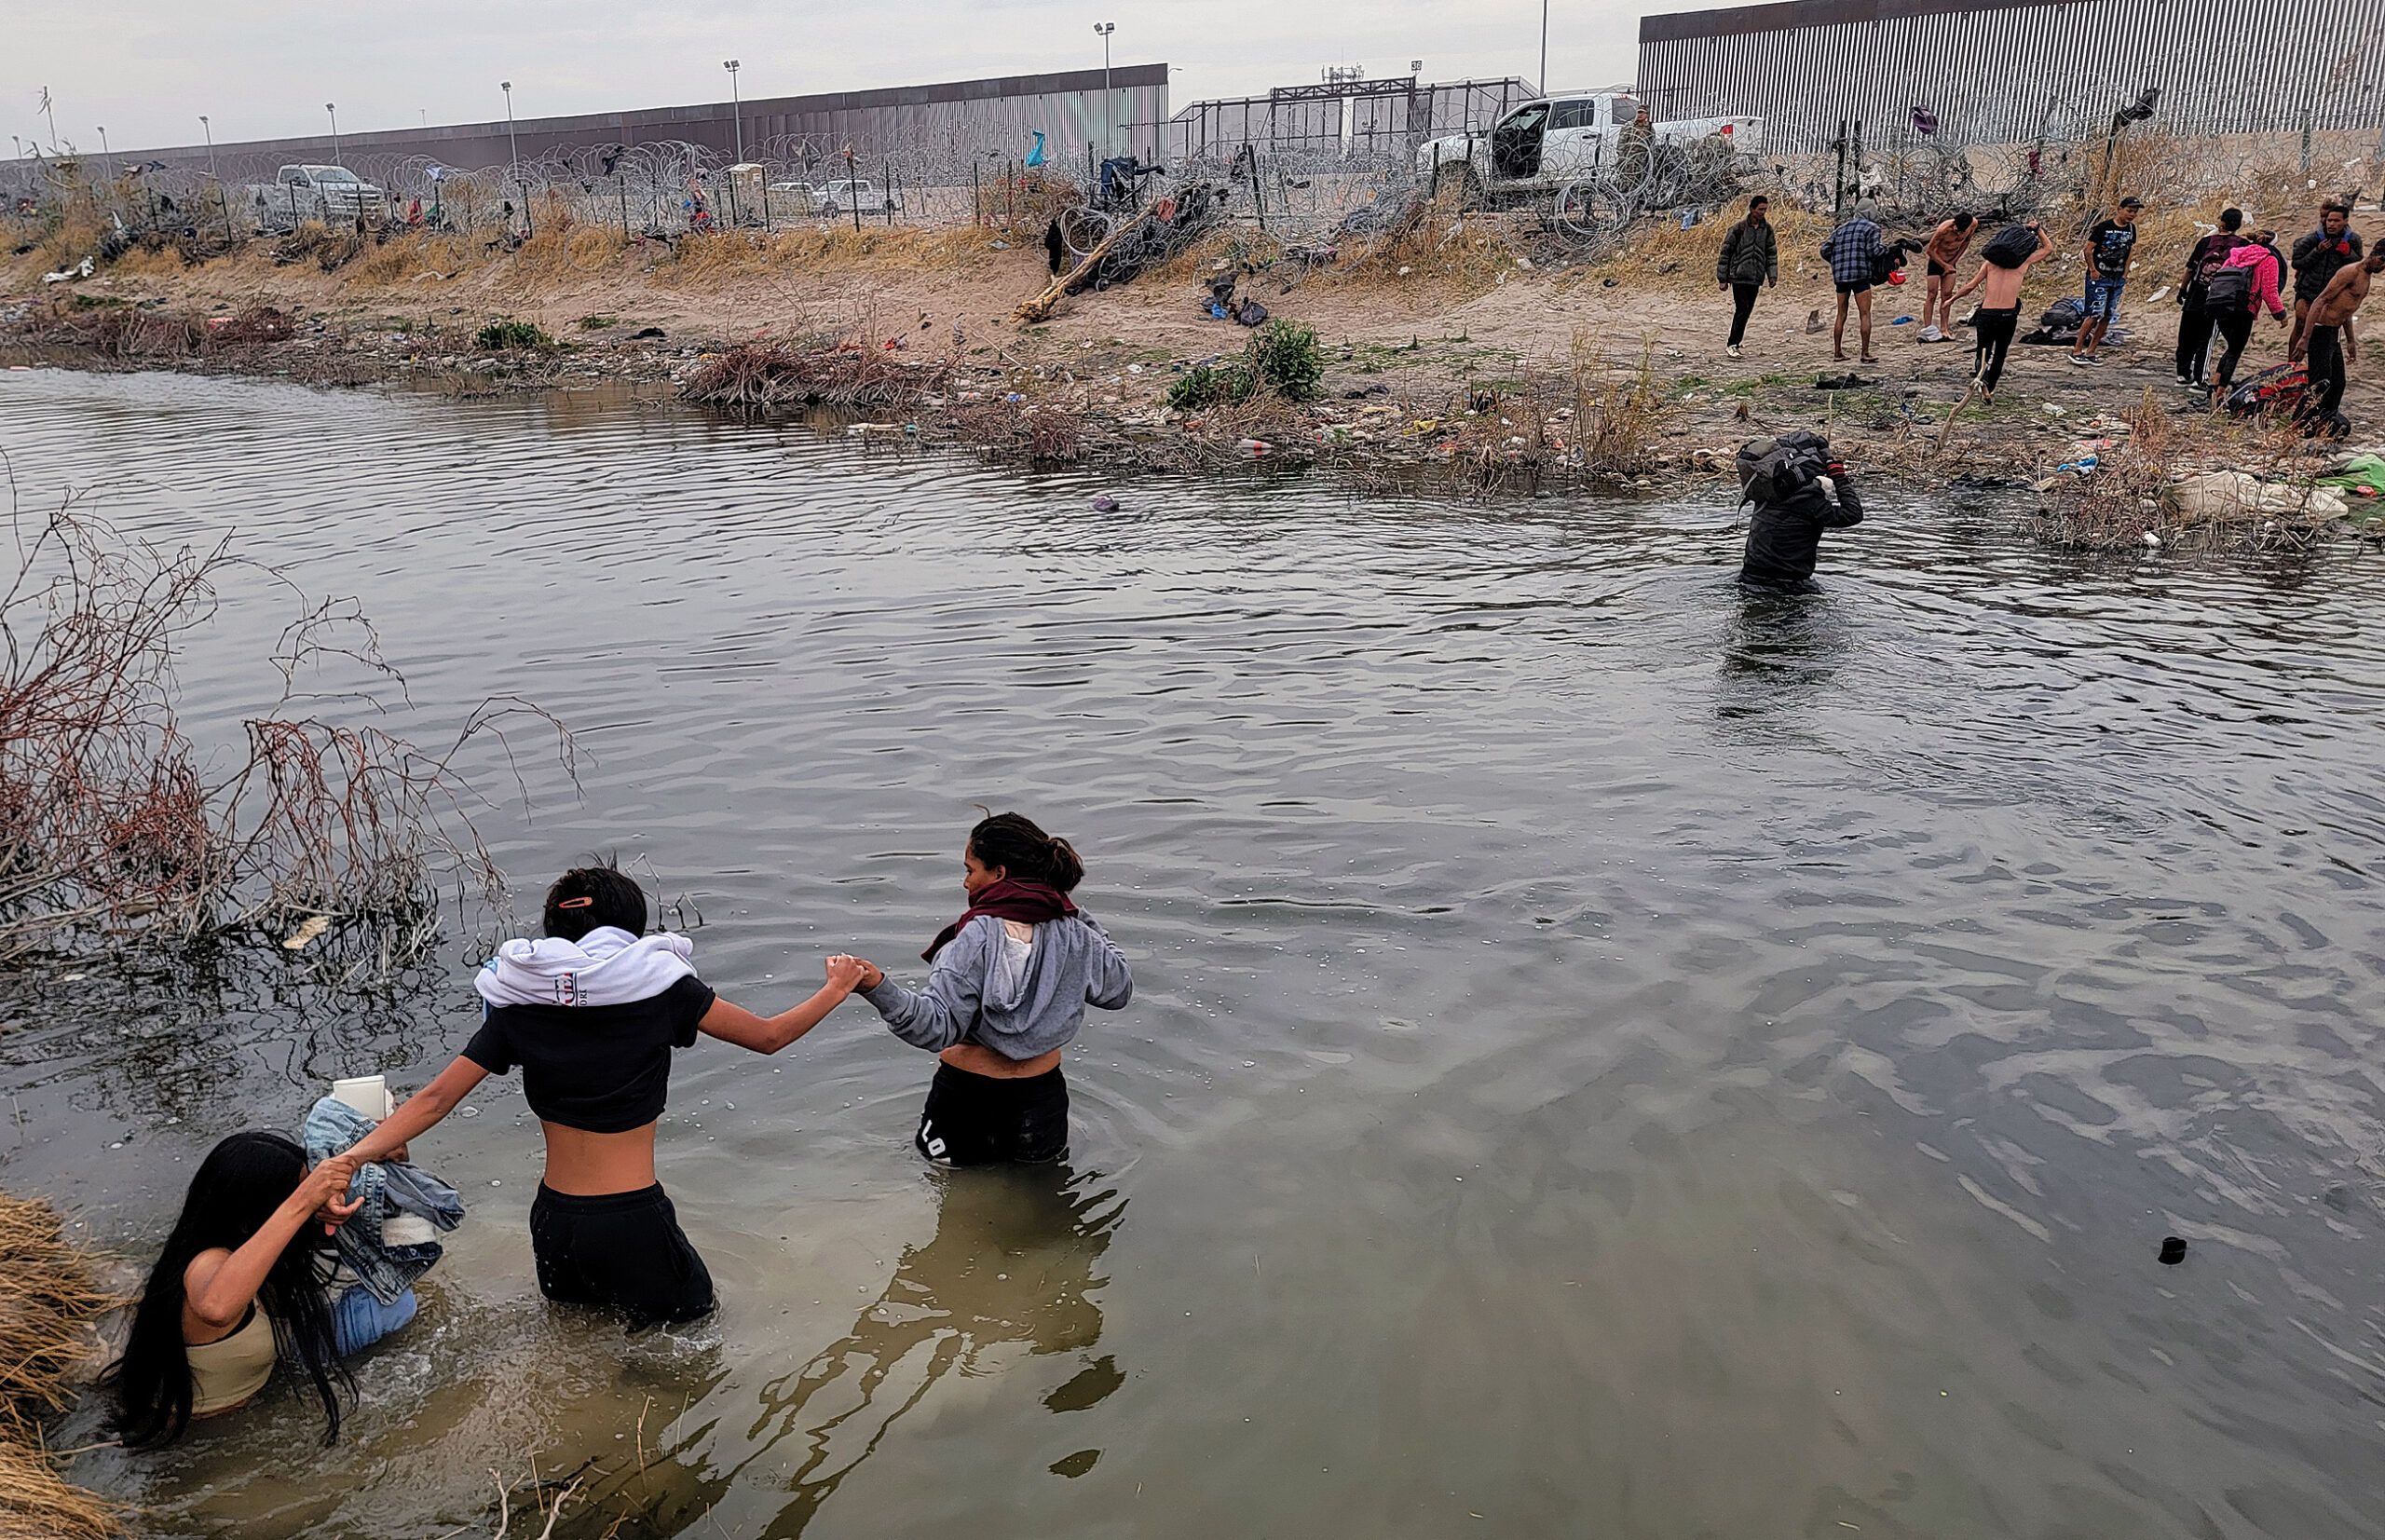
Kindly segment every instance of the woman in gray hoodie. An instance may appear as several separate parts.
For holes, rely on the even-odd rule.
[[[1068,896],[1084,876],[1082,862],[1068,841],[1048,835],[1022,814],[991,814],[973,827],[964,849],[962,886],[970,903],[961,919],[939,934],[921,956],[934,965],[924,987],[915,991],[891,981],[878,966],[859,960],[861,993],[900,1039],[940,1056],[914,1143],[924,1156],[952,1165],[1057,1161],[1068,1154],[1068,1097],[1060,1050],[1077,1035],[1086,1004],[1113,1011],[1128,1003],[1134,987],[1126,960],[1102,929]]]

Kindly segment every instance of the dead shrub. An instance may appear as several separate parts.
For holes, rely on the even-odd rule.
[[[0,600],[0,956],[100,943],[116,948],[247,932],[277,935],[304,916],[331,919],[335,937],[318,949],[349,978],[382,976],[422,957],[438,935],[441,888],[497,905],[503,882],[472,829],[463,785],[451,767],[460,747],[525,714],[557,731],[567,770],[571,741],[552,718],[517,700],[494,700],[472,712],[447,750],[429,753],[379,728],[295,713],[299,678],[344,662],[365,675],[350,697],[368,708],[380,683],[402,683],[380,659],[372,628],[352,600],[317,604],[287,626],[273,662],[285,685],[275,708],[239,723],[237,742],[210,756],[184,735],[177,715],[176,653],[216,612],[218,582],[238,568],[279,580],[224,545],[166,550],[124,536],[67,502],[38,523],[11,511],[19,564]]]
[[[1056,407],[994,401],[963,404],[951,413],[949,421],[959,440],[994,457],[1040,464],[1066,464],[1078,462],[1084,454],[1082,425],[1075,414]]]
[[[752,409],[823,406],[856,409],[910,409],[924,396],[944,390],[950,383],[949,366],[942,362],[898,361],[879,351],[858,348],[809,349],[781,344],[738,346],[704,360],[681,387],[682,398],[698,403]]]

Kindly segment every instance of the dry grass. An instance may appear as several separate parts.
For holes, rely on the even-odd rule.
[[[123,1302],[101,1288],[94,1261],[86,1250],[67,1238],[60,1216],[46,1204],[0,1195],[0,1540],[96,1540],[121,1533],[122,1511],[61,1480],[41,1447],[40,1419],[69,1405],[86,1377],[93,1351],[92,1323]]]
[[[1506,274],[1516,269],[1522,234],[1538,226],[1535,215],[1461,211],[1453,193],[1411,204],[1391,228],[1354,252],[1345,252],[1340,264],[1319,275],[1319,281],[1334,286],[1413,285],[1453,297],[1475,297],[1496,287]]]

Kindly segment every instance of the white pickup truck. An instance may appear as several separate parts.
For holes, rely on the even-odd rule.
[[[343,167],[329,165],[292,165],[279,168],[273,184],[251,184],[246,190],[246,201],[260,230],[271,232],[288,230],[306,221],[351,224],[360,217],[376,221],[387,216],[388,210],[385,192]]]
[[[1631,172],[1636,143],[1752,157],[1764,148],[1764,122],[1753,116],[1708,117],[1653,122],[1643,142],[1628,133],[1644,106],[1628,87],[1556,94],[1529,101],[1508,110],[1491,128],[1430,140],[1417,149],[1417,170],[1438,194],[1453,193],[1468,206],[1520,202],[1552,195],[1568,183],[1618,168]]]

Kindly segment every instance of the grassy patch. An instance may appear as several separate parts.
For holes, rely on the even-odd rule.
[[[510,319],[504,319],[484,325],[475,335],[475,346],[484,351],[530,350],[543,351],[554,349],[559,344],[535,323]]]

